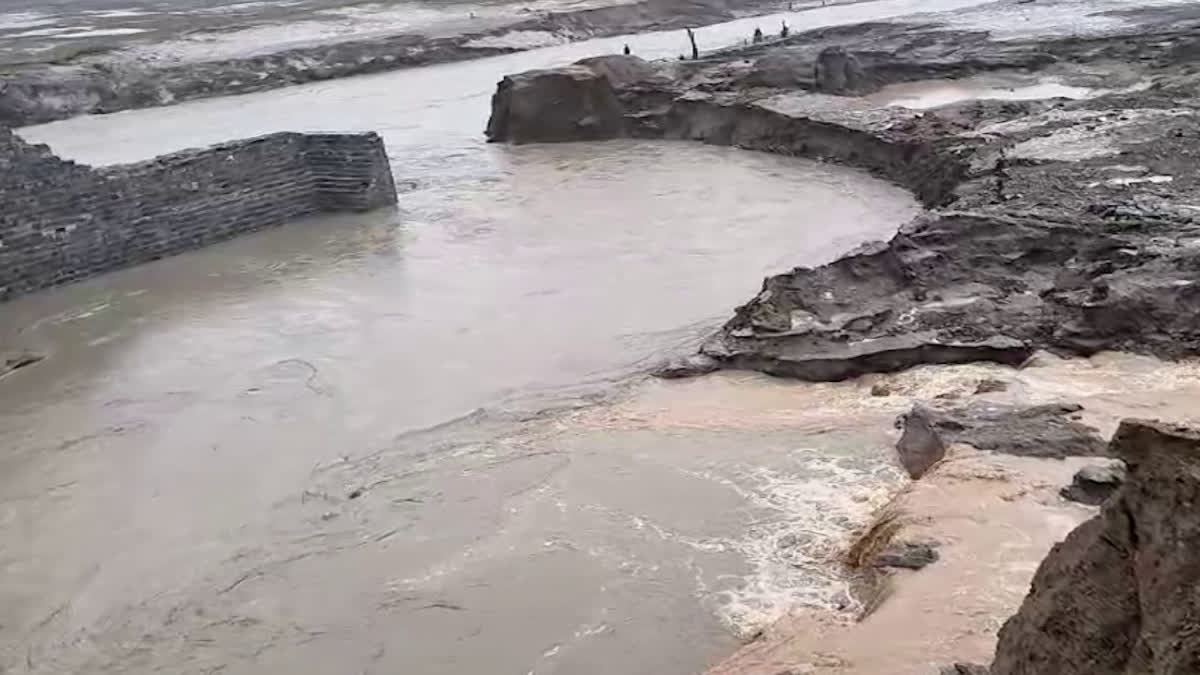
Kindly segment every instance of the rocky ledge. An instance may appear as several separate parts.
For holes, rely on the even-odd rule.
[[[616,55],[507,77],[498,86],[487,131],[490,140],[520,143],[625,137],[691,140],[828,160],[860,167],[911,189],[929,209],[888,241],[868,244],[832,263],[773,276],[693,358],[664,367],[663,375],[678,376],[720,368],[748,369],[814,381],[837,380],[921,364],[991,361],[1018,366],[1039,348],[1075,356],[1116,349],[1172,359],[1200,353],[1200,179],[1194,169],[1200,153],[1200,77],[1189,62],[1200,50],[1200,7],[1171,13],[1171,22],[1137,26],[1125,34],[1043,41],[992,41],[988,35],[912,25],[864,24],[798,34],[776,44],[724,51],[691,61],[653,63]],[[932,86],[949,79],[969,90],[984,78],[1074,85],[1073,99],[963,100],[926,110],[887,104],[902,83]],[[991,92],[1001,98],[1020,98],[1015,84]]]

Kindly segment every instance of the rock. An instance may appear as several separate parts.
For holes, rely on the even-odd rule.
[[[893,392],[889,384],[880,382],[872,385],[870,392],[871,396],[882,397],[891,396]]]
[[[927,543],[905,542],[894,542],[872,560],[873,567],[891,567],[918,570],[938,560],[940,555],[933,546]]]
[[[984,378],[978,383],[974,392],[976,394],[982,394],[996,392],[1002,392],[1007,390],[1009,386],[1007,382],[1001,380],[989,378]]]
[[[857,57],[840,46],[830,46],[820,52],[814,65],[813,78],[816,90],[827,93],[838,94],[851,94],[866,88],[866,80],[863,69]]]
[[[694,354],[684,357],[674,357],[661,364],[652,371],[653,376],[665,379],[676,379],[696,376],[710,373],[720,369],[720,363],[716,360],[702,354]]]
[[[963,443],[978,449],[1012,455],[1059,458],[1070,456],[1102,456],[1108,453],[1107,444],[1096,430],[1071,418],[1083,408],[1076,404],[1061,403],[1030,406],[999,405],[974,402],[964,406],[952,408],[936,408],[916,407],[902,419],[907,434],[909,421],[919,420],[920,435],[933,434],[944,444]]]
[[[939,675],[991,675],[987,666],[976,664],[956,663],[952,665],[943,667],[939,671]]]
[[[616,92],[616,87],[629,85],[653,76],[654,70],[650,64],[635,56],[615,55],[586,59],[574,65],[551,69],[530,71],[504,77],[492,98],[492,110],[486,131],[488,141],[517,143],[598,140],[615,138],[626,134],[625,109]]]
[[[896,446],[900,463],[913,480],[921,478],[930,468],[945,456],[946,445],[941,436],[934,428],[933,415],[929,409],[919,405],[902,417],[903,433]]]
[[[1126,477],[1126,470],[1124,464],[1118,461],[1107,465],[1092,465],[1081,468],[1074,476],[1072,484],[1061,489],[1060,494],[1066,499],[1089,505],[1099,505],[1105,502],[1122,484]]]
[[[1200,673],[1200,630],[1196,630],[1200,609],[1200,570],[1195,553],[1200,550],[1200,430],[1141,420],[1124,420],[1111,441],[1111,452],[1125,461],[1129,471],[1125,487],[1101,507],[1100,514],[1079,526],[1047,555],[1034,576],[1031,589],[1017,613],[1006,622],[1000,632],[991,675],[1086,675],[1183,674]]]

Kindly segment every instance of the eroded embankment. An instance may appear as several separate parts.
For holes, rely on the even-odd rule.
[[[1111,348],[1177,359],[1200,349],[1194,249],[1199,236],[1200,187],[1192,169],[1200,144],[1193,73],[1181,60],[1197,46],[1188,30],[1044,43],[988,43],[976,35],[932,30],[899,33],[887,24],[823,31],[762,55],[727,52],[696,63],[653,64],[622,57],[591,59],[570,67],[508,76],[499,86],[488,131],[493,140],[527,142],[636,136],[694,140],[827,159],[869,170],[912,189],[931,210],[884,243],[868,245],[828,265],[774,276],[701,351],[704,357],[673,373],[732,366],[810,380],[833,380],[930,363],[988,360],[1017,365],[1039,348],[1084,355]],[[1129,83],[1080,100],[966,101],[924,111],[882,106],[851,94],[873,91],[894,81],[1051,66],[1058,74]],[[759,87],[764,70],[783,59],[798,74],[785,86]],[[873,47],[860,57],[830,44],[850,40]],[[1134,50],[1140,54],[1137,69],[1115,59]]]

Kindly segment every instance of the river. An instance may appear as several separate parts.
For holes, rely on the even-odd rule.
[[[690,350],[771,272],[825,262],[864,240],[883,238],[918,211],[911,195],[860,173],[809,161],[697,145],[627,141],[528,147],[488,146],[482,140],[488,97],[500,75],[631,46],[640,56],[671,56],[684,48],[681,34],[651,34],[554,47],[496,58],[56,123],[21,132],[73,159],[100,164],[138,160],[168,151],[277,130],[378,130],[386,140],[401,194],[397,211],[307,221],[0,305],[0,340],[49,353],[46,361],[0,380],[0,644],[3,673],[524,673],[685,675],[703,669],[795,602],[824,606],[846,603],[844,586],[823,567],[824,558],[899,477],[885,457],[884,414],[858,430],[833,408],[820,422],[751,418],[750,408],[705,405],[702,391],[649,384],[661,395],[699,394],[691,421],[664,425],[606,414],[656,359]],[[809,27],[979,3],[885,0],[804,13]],[[701,45],[728,44],[751,32],[753,21],[701,30]],[[739,383],[738,400],[776,388],[761,378]]]

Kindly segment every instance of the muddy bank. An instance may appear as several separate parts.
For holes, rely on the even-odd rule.
[[[0,66],[0,125],[24,126],[80,115],[158,106],[186,100],[266,90],[296,84],[490,56],[574,40],[707,25],[786,8],[788,4],[779,0],[640,0],[623,4],[520,13],[515,9],[504,18],[487,21],[464,15],[458,25],[361,37],[350,34],[298,45],[283,41],[276,48],[255,42],[254,49],[222,55],[219,30],[209,39],[218,42],[203,52],[204,43],[181,43],[180,47],[136,45],[120,48],[101,46],[34,53],[29,63]],[[192,55],[187,58],[165,58],[157,53],[177,51]]]
[[[800,34],[778,45],[717,53],[694,63],[642,63],[618,57],[508,77],[499,85],[488,130],[494,141],[529,142],[624,136],[685,139],[826,159],[866,169],[911,189],[930,209],[887,242],[868,245],[822,268],[800,268],[765,280],[761,291],[701,348],[707,364],[812,380],[835,380],[925,364],[986,360],[1017,366],[1039,348],[1079,356],[1114,349],[1177,359],[1200,351],[1200,299],[1194,250],[1199,234],[1200,186],[1191,168],[1200,149],[1194,68],[1187,62],[1200,44],[1192,28],[1200,22],[1200,9],[1167,25],[1142,26],[1136,33],[1033,42],[989,42],[987,34],[870,24]],[[924,110],[882,105],[867,96],[897,82],[936,82],[980,74],[1034,74],[1090,90],[1078,99],[995,100],[983,92],[970,99]]]

